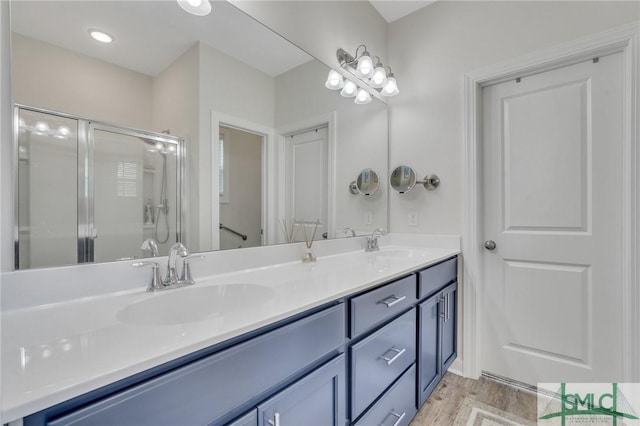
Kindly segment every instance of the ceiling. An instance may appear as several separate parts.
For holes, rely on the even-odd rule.
[[[430,4],[435,2],[435,0],[370,0],[370,2],[385,20],[389,23],[408,15]]]
[[[196,42],[201,41],[271,76],[278,75],[312,59],[309,55],[225,1],[213,1],[213,12],[204,17],[193,16],[183,11],[175,1],[51,1],[13,0],[12,5],[12,31],[151,76],[156,76]],[[90,28],[102,30],[114,36],[115,40],[110,44],[100,44],[89,37],[88,32]]]
[[[309,55],[241,11],[226,1],[213,1],[213,12],[204,17],[193,16],[183,11],[175,1],[100,1],[90,0],[52,1],[14,0],[11,5],[12,31],[151,76],[157,75],[199,40],[271,76],[276,76],[313,59]],[[434,2],[423,0],[370,0],[372,4],[387,22],[392,22]],[[114,42],[108,45],[97,43],[87,35],[90,28],[104,31],[114,36]]]

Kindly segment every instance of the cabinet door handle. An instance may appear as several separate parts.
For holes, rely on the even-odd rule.
[[[387,365],[390,365],[397,360],[400,356],[406,352],[406,348],[400,349],[398,349],[394,347],[393,347],[379,357],[381,359],[386,361]],[[390,357],[386,355],[390,352],[394,352],[396,354],[391,357]]]
[[[450,303],[449,305],[450,299],[450,293],[447,293],[445,296],[445,322],[448,322],[450,318]]]
[[[402,296],[400,297],[393,295],[379,302],[378,303],[386,305],[387,308],[391,307],[400,302],[406,299],[406,296]]]
[[[401,413],[403,414],[398,414],[396,413],[392,410],[387,417],[390,415],[396,418],[396,420],[393,424],[392,426],[398,426],[407,413],[405,412]],[[384,422],[381,424],[384,425]]]
[[[441,305],[440,318],[444,321],[446,321],[446,297],[443,293],[440,297],[440,307]]]
[[[276,412],[275,411],[273,420],[268,420],[269,425],[274,426],[280,426],[280,416],[278,412]]]
[[[450,308],[449,301],[450,293],[447,293],[446,296],[446,311],[445,320],[448,322],[450,318]]]

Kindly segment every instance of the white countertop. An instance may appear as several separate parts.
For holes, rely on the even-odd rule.
[[[136,285],[136,289],[102,294],[69,301],[2,310],[2,422],[10,422],[129,376],[315,307],[384,282],[458,254],[460,249],[446,248],[421,248],[404,246],[385,246],[380,252],[368,253],[361,251],[319,257],[317,263],[305,264],[298,261],[203,277],[196,275],[197,285],[153,294],[145,292],[144,285]],[[154,299],[172,309],[156,321],[153,313],[137,322],[135,310]],[[211,308],[203,317],[200,312],[205,304]],[[186,322],[176,322],[183,309]],[[190,301],[200,306],[190,309]]]

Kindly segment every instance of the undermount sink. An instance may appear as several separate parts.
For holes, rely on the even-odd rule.
[[[167,290],[160,293],[149,293],[147,299],[133,303],[120,310],[117,314],[117,319],[124,323],[138,325],[175,325],[202,321],[222,315],[234,314],[234,307],[240,304],[260,304],[272,298],[274,294],[273,290],[264,286],[253,284],[233,284],[200,286],[194,286],[171,290]]]

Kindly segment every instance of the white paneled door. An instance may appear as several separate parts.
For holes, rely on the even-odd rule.
[[[484,245],[484,291],[482,303],[482,371],[533,385],[539,382],[603,382],[622,381],[622,193],[622,152],[623,130],[622,54],[615,54],[483,88]]]
[[[316,240],[325,238],[328,230],[328,127],[320,128],[292,135],[286,137],[286,185],[287,189],[286,206],[287,216],[293,219],[306,222],[307,232],[311,235],[314,227],[308,223],[319,221],[315,237]],[[301,227],[297,235],[297,241],[305,241],[304,231]]]

